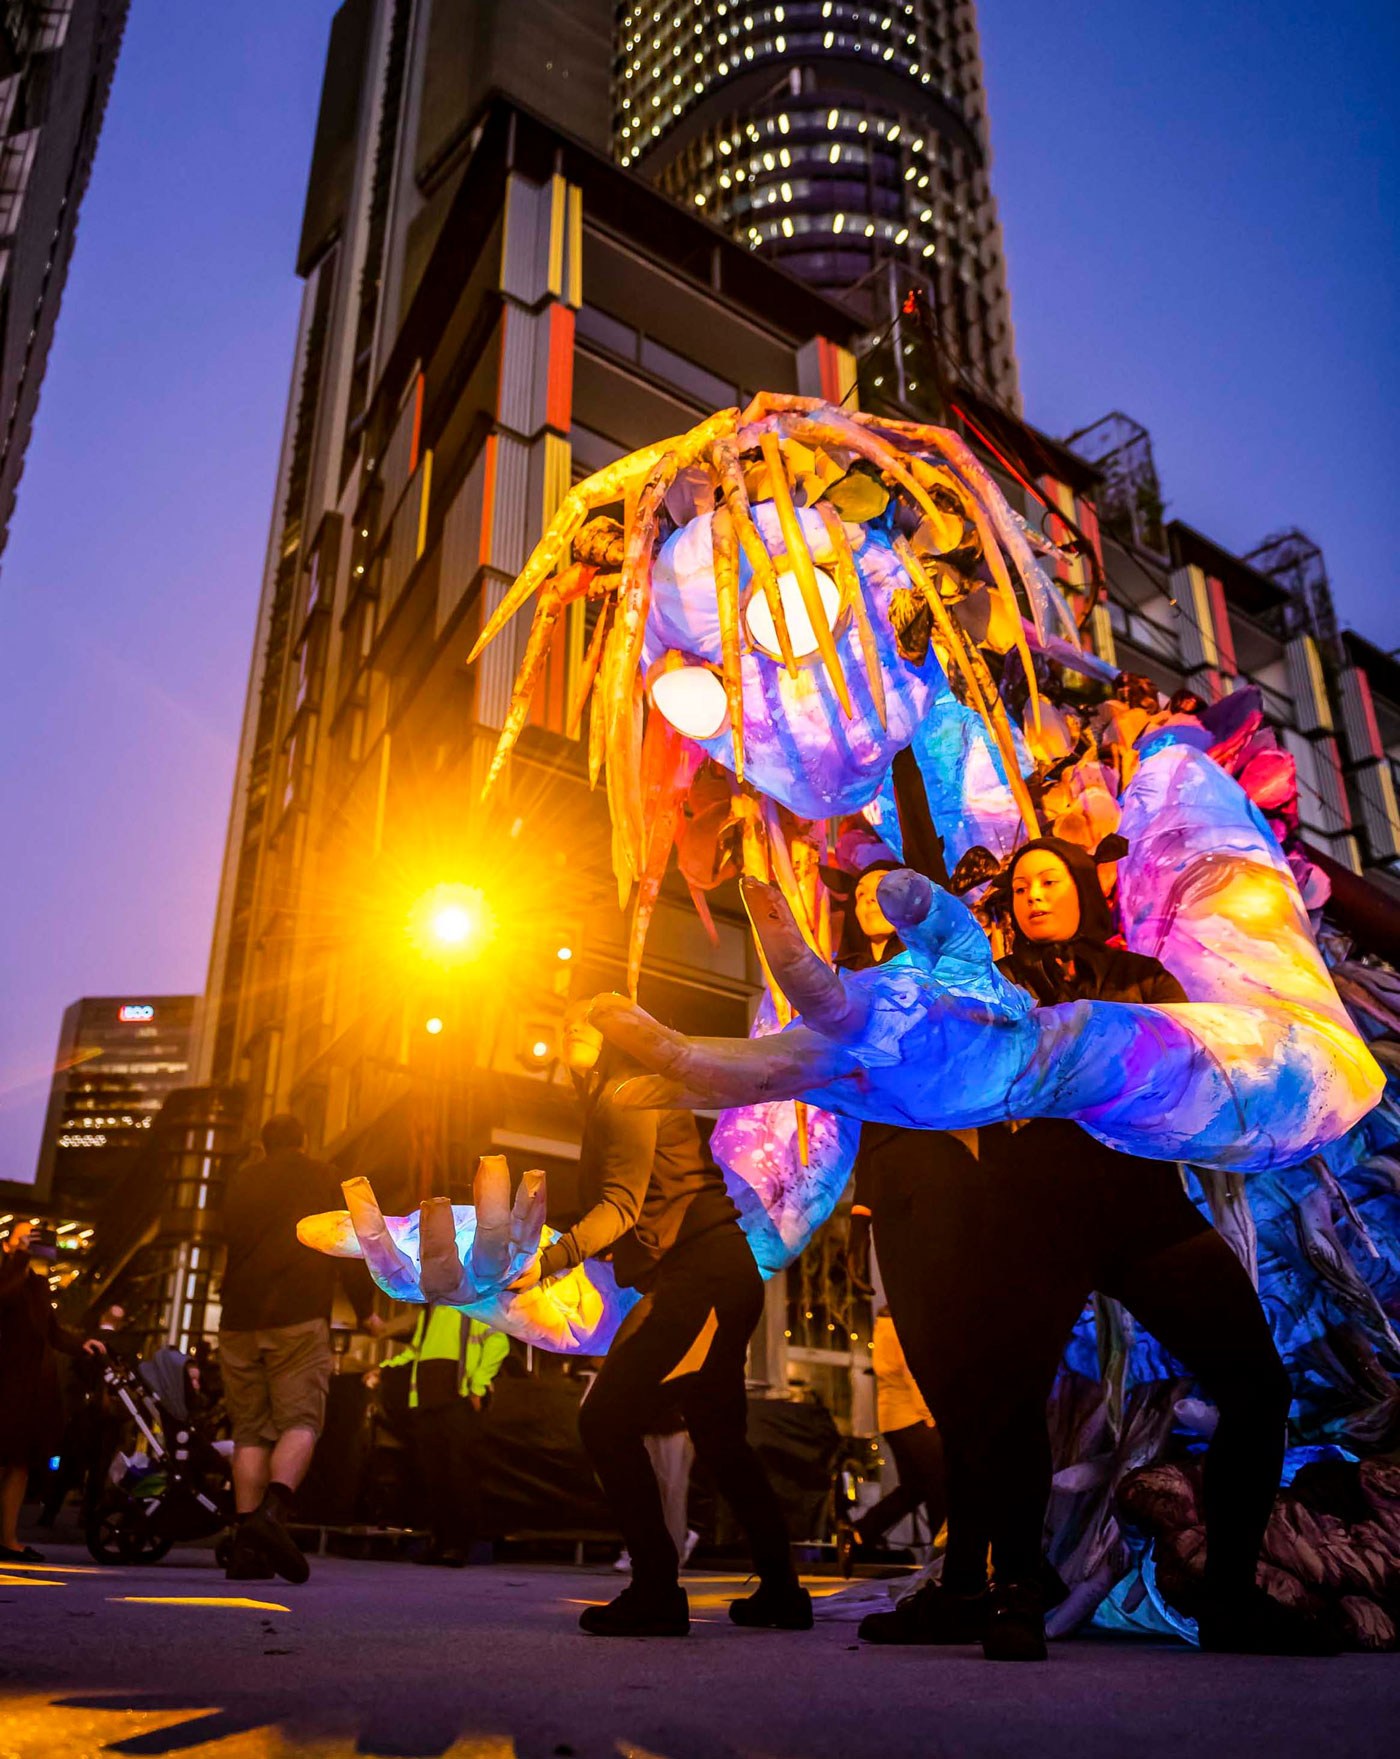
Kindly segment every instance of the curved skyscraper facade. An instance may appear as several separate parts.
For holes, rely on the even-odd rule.
[[[975,8],[966,0],[801,0],[749,5],[737,0],[635,0],[617,7],[614,67],[614,149],[620,160],[805,280],[862,305],[874,321],[889,306],[890,288],[916,276],[926,281],[946,346],[969,376],[1015,407],[1019,400],[1001,234],[989,185],[989,144]]]

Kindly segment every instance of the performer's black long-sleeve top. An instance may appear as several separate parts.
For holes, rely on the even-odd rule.
[[[970,1152],[960,1136],[942,1131],[918,1131],[902,1125],[864,1121],[861,1126],[852,1193],[853,1213],[870,1213],[883,1171],[910,1167],[937,1168],[951,1159],[967,1158]],[[912,748],[897,752],[892,769],[905,864],[945,888],[950,883],[942,843],[930,811],[926,790]],[[883,946],[883,959],[876,962],[869,941],[858,931],[853,912],[846,926],[846,954],[839,962],[840,970],[859,971],[887,961],[905,949],[897,934]]]
[[[590,1257],[611,1255],[619,1285],[631,1287],[645,1286],[667,1251],[715,1227],[738,1224],[738,1211],[726,1191],[723,1176],[702,1145],[694,1116],[686,1110],[633,1111],[617,1105],[613,1098],[623,1079],[645,1072],[635,1065],[620,1066],[614,1054],[605,1053],[609,1061],[581,1085],[585,1114],[580,1163],[580,1195],[588,1207],[573,1228],[547,1248],[541,1258],[541,1276],[555,1275]]]

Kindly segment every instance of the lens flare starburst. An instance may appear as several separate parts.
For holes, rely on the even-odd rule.
[[[459,883],[444,883],[434,887],[417,900],[409,913],[408,938],[418,954],[440,965],[458,965],[476,961],[495,938],[497,927],[496,915],[487,897],[479,888]]]

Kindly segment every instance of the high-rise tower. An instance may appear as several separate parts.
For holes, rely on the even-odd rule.
[[[890,287],[920,277],[927,286],[945,346],[965,372],[1013,407],[1019,395],[1000,229],[989,183],[989,142],[975,10],[970,0],[787,0],[782,4],[747,4],[742,0],[624,0],[617,8],[614,72],[614,149],[619,159],[810,283],[859,305],[874,323],[888,310]]]

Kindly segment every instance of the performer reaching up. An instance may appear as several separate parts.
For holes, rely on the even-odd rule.
[[[585,1609],[579,1626],[596,1635],[687,1635],[689,1602],[679,1582],[679,1561],[645,1443],[665,1389],[677,1395],[699,1459],[707,1465],[748,1538],[761,1586],[729,1606],[735,1624],[805,1630],[813,1624],[810,1597],[797,1581],[781,1507],[746,1434],[745,1364],[749,1340],[764,1310],[761,1277],[720,1172],[701,1145],[694,1117],[687,1111],[634,1111],[613,1104],[616,1087],[639,1068],[602,1040],[583,1003],[565,1016],[564,1055],[578,1088],[584,1113],[579,1185],[588,1208],[574,1227],[542,1252],[512,1287],[519,1289],[572,1268],[587,1257],[610,1256],[619,1285],[641,1289],[643,1297],[627,1315],[580,1410],[580,1433],[631,1555],[633,1581],[611,1604]]]
[[[1254,1585],[1261,1542],[1279,1480],[1291,1390],[1256,1292],[1238,1259],[1186,1196],[1174,1163],[1139,1159],[1108,1148],[1072,1121],[1048,1118],[982,1128],[973,1143],[912,1131],[886,1149],[870,1203],[884,1286],[912,1370],[942,1433],[947,1467],[949,1534],[943,1581],[862,1622],[861,1636],[880,1643],[964,1643],[980,1632],[989,1658],[1044,1659],[1043,1529],[1052,1473],[1045,1407],[1065,1344],[1091,1290],[1120,1300],[1199,1379],[1221,1413],[1204,1471],[1207,1559],[1199,1635],[1205,1648],[1258,1653],[1321,1654],[1336,1649],[1330,1633],[1281,1607]],[[999,968],[1046,1007],[1083,1000],[1172,1004],[1187,998],[1159,961],[1111,946],[1112,923],[1091,855],[1073,844],[1045,837],[1018,850],[1009,873],[1014,944]],[[985,1595],[989,1545],[993,1588]]]

